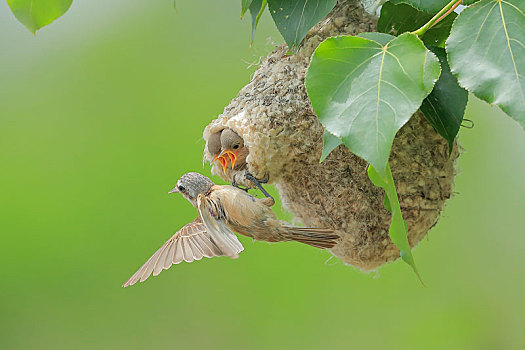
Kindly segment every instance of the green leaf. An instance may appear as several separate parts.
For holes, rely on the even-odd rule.
[[[505,113],[514,119],[525,129],[525,0],[482,0],[461,12],[454,24],[446,46],[451,71],[458,79],[460,85],[489,103],[498,105]]]
[[[33,0],[6,0],[16,18],[29,29],[29,31],[35,34],[37,30],[49,24],[64,14],[68,10],[72,3],[72,0],[41,0],[37,1]]]
[[[384,200],[384,205],[385,209],[391,213],[392,213],[392,208],[390,204],[390,202],[388,198],[389,197],[385,195]]]
[[[334,7],[338,0],[268,0],[269,9],[272,17],[279,31],[288,45],[291,51],[295,51],[302,40],[310,29],[327,15]]]
[[[454,21],[458,15],[455,13],[451,13],[437,24],[428,30],[421,38],[427,47],[432,46],[445,48],[445,43],[449,35]]]
[[[390,0],[389,2],[393,4],[407,4],[421,11],[425,11],[425,12],[433,14],[439,12],[446,4],[450,2],[450,0]]]
[[[398,35],[402,33],[412,31],[419,28],[431,19],[433,15],[417,9],[407,4],[402,3],[400,4],[395,4],[391,2],[387,2],[382,6],[379,19],[378,18],[377,30],[384,33],[389,33],[393,35]]]
[[[383,188],[385,191],[385,207],[388,202],[392,216],[391,224],[389,230],[389,236],[394,244],[400,251],[400,256],[407,264],[411,266],[413,270],[422,284],[424,284],[419,274],[412,254],[410,245],[407,238],[408,230],[407,224],[403,218],[398,198],[396,189],[392,175],[391,170],[389,165],[387,165],[385,176],[380,175],[373,166],[370,165],[367,170],[369,178],[375,186]]]
[[[244,15],[249,8],[252,2],[252,0],[241,0],[241,16],[240,14],[241,19],[242,19]]]
[[[456,78],[452,75],[448,64],[445,50],[437,47],[430,48],[438,58],[441,64],[441,75],[439,79],[436,83],[432,92],[423,102],[421,109],[426,118],[442,137],[448,141],[449,145],[449,152],[451,154],[455,138],[462,122],[465,109],[468,99],[468,92],[459,86]]]
[[[400,4],[402,3],[407,4],[419,10],[434,14],[440,11],[444,6],[450,2],[450,0],[390,0],[391,3],[396,4]],[[463,0],[463,5],[469,5],[480,0]]]
[[[250,5],[249,8],[252,19],[252,29],[251,40],[250,47],[253,42],[254,38],[254,37],[258,23],[267,5],[267,0],[253,0]]]
[[[319,45],[314,54],[306,76],[305,84],[313,107],[325,129],[341,139],[352,152],[369,162],[381,174],[385,174],[386,166],[394,136],[397,132],[419,108],[423,100],[431,91],[440,73],[440,67],[437,59],[414,34],[405,33],[394,39],[384,46],[374,41],[358,37],[344,36],[329,38]]]
[[[391,34],[396,36],[405,32],[410,32],[420,28],[430,20],[433,15],[416,9],[406,4],[395,4],[388,2],[382,6],[379,20],[377,26],[378,31]],[[452,24],[458,14],[452,13],[426,32],[421,38],[426,46],[435,46],[444,47],[445,41],[449,35]]]
[[[390,0],[389,2],[393,4],[407,4],[421,11],[429,13],[434,14],[440,11],[444,6],[450,2],[450,0]]]
[[[325,130],[324,133],[324,137],[322,154],[319,162],[323,162],[326,158],[335,148],[339,146],[342,142],[338,137]]]

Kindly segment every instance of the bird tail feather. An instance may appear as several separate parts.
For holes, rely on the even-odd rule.
[[[287,226],[283,226],[284,230],[283,234],[286,238],[318,248],[331,248],[338,243],[340,236],[334,233],[333,229],[321,228],[303,227]]]

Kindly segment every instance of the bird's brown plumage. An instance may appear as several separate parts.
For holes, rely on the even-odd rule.
[[[208,227],[199,215],[196,219],[183,227],[174,235],[159,249],[152,256],[128,281],[123,284],[123,288],[134,284],[138,281],[143,282],[153,273],[154,276],[158,275],[163,269],[168,269],[171,265],[180,263],[182,261],[191,262],[202,259],[202,257],[227,256],[233,258],[237,258],[239,253],[245,249],[238,240],[236,235],[229,229],[218,229],[214,226]],[[195,207],[197,207],[197,198],[200,194],[207,193],[214,184],[210,179],[198,173],[191,172],[181,176],[176,185],[177,186],[168,193],[179,193],[191,203]]]
[[[329,229],[303,228],[291,226],[279,220],[270,207],[274,204],[273,197],[259,199],[236,187],[228,185],[222,186],[216,185],[208,178],[198,173],[186,173],[179,179],[176,186],[170,193],[179,193],[198,209],[199,215],[194,221],[184,226],[159,249],[152,256],[122,287],[126,287],[145,280],[152,274],[156,276],[163,270],[184,260],[188,262],[199,260],[203,257],[212,257],[225,255],[235,259],[244,248],[233,231],[260,241],[276,242],[293,240],[320,248],[331,248],[336,244],[339,237]]]
[[[270,207],[274,200],[266,198],[259,199],[236,187],[214,185],[206,196],[199,196],[198,202],[201,215],[210,215],[217,221],[224,220],[230,229],[238,233],[258,240],[271,242],[290,241],[296,241],[320,248],[331,248],[336,244],[339,237],[331,229],[317,228],[302,228],[292,226],[278,219]],[[208,210],[209,214],[201,209],[203,206]]]

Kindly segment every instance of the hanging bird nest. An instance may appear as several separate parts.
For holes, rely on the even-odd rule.
[[[367,175],[367,163],[340,144],[323,162],[319,162],[323,145],[323,128],[311,107],[304,85],[305,74],[314,50],[326,38],[338,35],[352,35],[376,29],[377,18],[365,12],[360,3],[353,0],[339,2],[326,18],[310,30],[296,54],[288,56],[286,45],[278,46],[260,65],[253,78],[227,106],[222,114],[204,129],[204,139],[225,128],[231,128],[241,136],[249,150],[247,161],[249,171],[258,178],[269,177],[270,183],[275,184],[285,208],[306,226],[333,228],[342,237],[341,242],[329,251],[345,262],[364,270],[374,269],[399,257],[399,251],[387,235],[392,215],[384,208],[384,191],[372,184]],[[390,163],[398,192],[403,216],[408,225],[409,244],[414,247],[436,223],[446,201],[451,195],[455,172],[454,162],[457,157],[456,145],[452,155],[448,155],[448,145],[425,119],[421,112],[417,112],[398,133],[393,144]],[[240,175],[230,170],[225,173],[215,162],[211,172],[230,182],[234,175],[238,183],[243,183]],[[214,157],[205,150],[204,158],[210,162]]]

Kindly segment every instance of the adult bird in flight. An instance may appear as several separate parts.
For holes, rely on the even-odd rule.
[[[295,227],[279,220],[271,209],[275,201],[269,195],[265,198],[258,198],[237,187],[229,185],[216,185],[207,177],[198,173],[191,172],[183,175],[178,181],[177,186],[169,193],[179,193],[198,209],[199,215],[194,221],[186,225],[171,238],[122,286],[126,287],[147,279],[152,273],[156,277],[163,269],[167,269],[173,264],[177,264],[183,261],[191,262],[206,257],[220,256],[224,255],[234,258],[244,249],[234,232],[262,241],[272,242],[291,241],[297,241],[318,248],[331,248],[338,242],[339,236],[333,233],[332,229]]]

